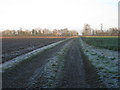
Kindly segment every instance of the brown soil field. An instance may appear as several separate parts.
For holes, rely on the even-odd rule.
[[[32,38],[28,37],[27,38],[23,37],[18,37],[20,38],[16,37],[18,38],[10,37],[12,38],[2,38],[2,63],[4,63],[4,62],[12,59],[18,56],[31,51],[36,49],[50,44],[64,39],[65,38],[41,38],[33,37],[35,38],[31,37]]]

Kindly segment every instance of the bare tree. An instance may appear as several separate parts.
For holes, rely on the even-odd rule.
[[[84,27],[82,34],[85,35],[91,35],[92,33],[91,32],[91,28],[89,24],[85,24]]]

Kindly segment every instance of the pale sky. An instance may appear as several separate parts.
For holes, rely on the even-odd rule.
[[[27,29],[38,28],[36,27],[53,29],[56,28],[58,29],[65,28],[77,30],[80,33],[83,28],[83,25],[87,23],[91,25],[91,27],[95,28],[100,29],[100,24],[102,24],[104,25],[104,29],[107,29],[111,27],[118,27],[118,1],[120,0],[0,0],[0,30],[11,29],[18,29],[21,27]]]

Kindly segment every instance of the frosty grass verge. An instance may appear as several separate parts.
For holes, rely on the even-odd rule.
[[[0,64],[0,72],[3,72],[7,69],[12,67],[16,65],[24,60],[26,60],[31,57],[41,52],[43,52],[43,51],[53,47],[61,43],[66,41],[67,40],[69,39],[64,39],[66,40],[59,41],[51,44],[43,47],[41,48],[39,48],[30,52],[23,55],[17,57],[13,59],[2,64]]]
[[[106,49],[97,48],[93,46],[91,46],[82,41],[81,37],[79,40],[80,40],[81,46],[84,53],[88,58],[93,65],[94,65],[97,70],[97,71],[100,76],[100,78],[104,84],[107,88],[119,88],[118,82],[118,78],[120,78],[119,74],[118,73],[118,62],[120,59],[118,56],[118,52],[116,51],[114,51]]]

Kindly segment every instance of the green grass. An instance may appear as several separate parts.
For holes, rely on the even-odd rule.
[[[84,41],[88,44],[96,47],[105,48],[111,50],[116,50],[114,51],[120,50],[120,46],[119,43],[120,38],[116,37],[81,37],[83,41]]]

